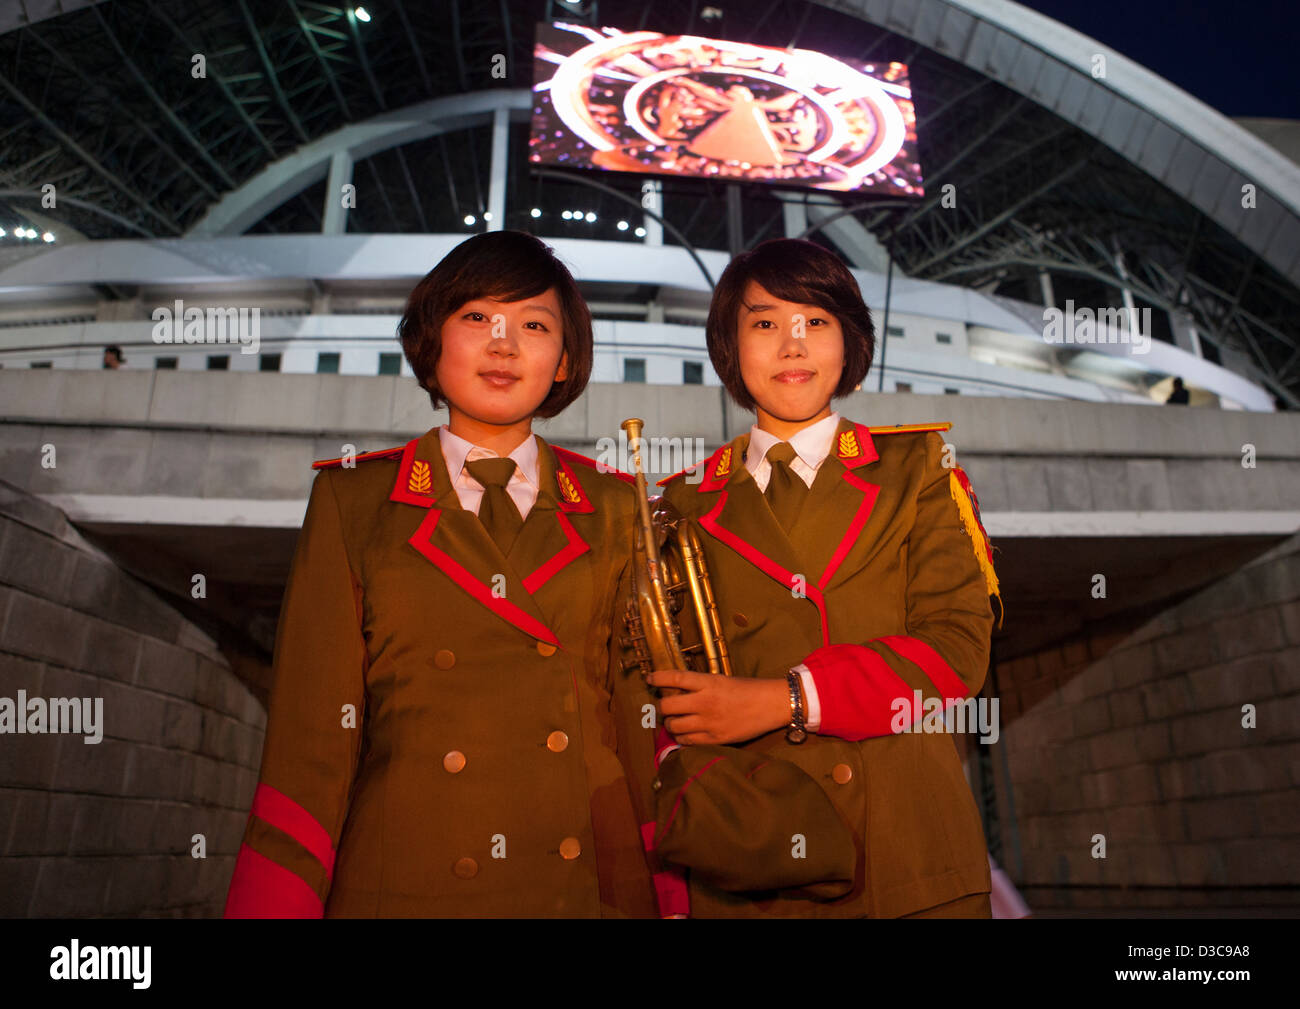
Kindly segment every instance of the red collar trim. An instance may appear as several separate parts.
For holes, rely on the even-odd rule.
[[[404,448],[393,490],[390,494],[390,500],[426,508],[431,507],[437,499],[432,495],[432,480],[431,465],[428,461],[416,460],[415,455],[420,439],[416,438],[409,441]]]

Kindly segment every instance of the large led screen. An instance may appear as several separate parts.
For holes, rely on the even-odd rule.
[[[923,191],[907,65],[897,62],[861,64],[806,49],[782,49],[716,39],[558,23],[538,25],[534,61],[534,106],[529,152],[532,163],[580,168],[773,183],[830,190],[920,196]]]

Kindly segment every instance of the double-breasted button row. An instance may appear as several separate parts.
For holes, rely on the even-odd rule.
[[[464,769],[467,764],[467,759],[464,753],[458,750],[450,750],[443,756],[443,767],[448,773],[455,774]],[[570,740],[567,734],[561,730],[555,730],[546,737],[546,745],[549,750],[556,753],[562,752],[568,747]]]
[[[452,864],[452,873],[460,879],[473,879],[479,872],[479,863],[474,858],[466,856],[458,859]],[[581,854],[581,844],[578,838],[570,836],[563,839],[559,846],[559,854],[565,860],[570,861],[578,858]]]
[[[450,669],[456,664],[456,655],[451,649],[440,649],[434,655],[433,662],[439,669]],[[537,652],[544,657],[549,657],[557,651],[556,645],[543,641],[537,641],[536,646]]]

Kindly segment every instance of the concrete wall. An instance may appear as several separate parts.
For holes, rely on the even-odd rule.
[[[1143,623],[1105,623],[1061,645],[1002,664],[997,671],[1003,729],[1019,824],[1023,871],[1008,867],[1029,904],[1041,912],[1094,909],[1111,914],[1211,908],[1227,913],[1296,913],[1300,872],[1300,593],[1300,535]],[[1106,858],[1091,857],[1095,833],[1106,836]],[[1243,728],[1243,704],[1255,706],[1256,727]]]
[[[90,744],[79,734],[0,734],[0,917],[219,916],[256,781],[266,714],[235,676],[210,640],[151,591],[121,571],[76,532],[56,509],[0,482],[0,696],[102,698],[102,742]],[[195,833],[206,837],[206,859],[190,855]]]

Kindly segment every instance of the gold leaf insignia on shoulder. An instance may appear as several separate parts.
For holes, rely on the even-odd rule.
[[[731,470],[732,458],[732,448],[729,446],[724,448],[720,457],[718,465],[714,473],[714,477],[721,477],[729,475]]]
[[[571,504],[577,504],[580,500],[580,495],[571,478],[562,470],[557,470],[556,477],[562,493],[566,501]]]
[[[428,494],[431,489],[431,472],[429,463],[425,461],[415,460],[412,466],[408,481],[408,489],[411,493]]]
[[[852,458],[857,457],[860,453],[860,448],[857,440],[855,431],[847,431],[840,433],[838,443],[838,454],[840,458]]]

